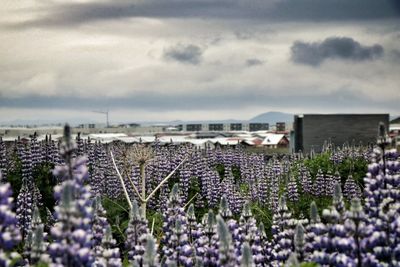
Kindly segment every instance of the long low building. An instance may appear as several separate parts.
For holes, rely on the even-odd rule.
[[[211,135],[207,138],[203,138],[206,136],[190,133],[163,135],[129,135],[125,133],[105,133],[85,134],[81,134],[80,138],[84,139],[89,139],[93,142],[109,143],[116,142],[120,142],[132,144],[152,144],[157,143],[161,145],[169,145],[190,144],[195,146],[198,148],[213,148],[219,146],[224,147],[229,146],[234,147],[238,145],[242,145],[255,147],[276,148],[288,148],[289,142],[288,138],[283,134],[268,133],[268,132],[259,131],[257,132],[241,132],[236,135],[235,134],[227,136],[223,134]],[[5,142],[13,142],[19,137],[13,136],[9,136],[2,139]],[[56,141],[62,139],[62,134],[52,135],[51,139]],[[37,140],[41,141],[45,140],[46,136],[45,134],[37,136]],[[77,138],[79,134],[72,134],[73,139]],[[29,141],[30,137],[24,137],[24,141]]]
[[[247,122],[234,122],[230,123],[194,123],[178,125],[177,129],[186,132],[219,132],[240,131],[247,131],[251,132],[260,131],[266,131],[270,129],[269,123]],[[285,125],[285,122],[280,124]]]

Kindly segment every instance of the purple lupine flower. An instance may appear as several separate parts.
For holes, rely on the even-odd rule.
[[[346,216],[345,227],[347,231],[349,236],[351,236],[354,241],[355,247],[354,255],[356,259],[357,266],[363,265],[361,266],[365,266],[368,264],[363,263],[364,259],[362,244],[362,239],[365,235],[366,225],[367,219],[364,213],[363,208],[359,199],[353,199],[351,202],[350,210],[346,212]]]
[[[9,173],[9,172],[13,172],[17,171],[18,163],[18,162],[21,158],[20,157],[18,148],[18,144],[17,140],[14,140],[13,144],[11,145],[10,149],[8,149],[4,159],[7,163],[8,164],[7,169],[7,173],[3,173],[3,180],[6,180],[7,176],[5,175]]]
[[[93,247],[97,247],[101,244],[105,234],[105,231],[109,225],[107,221],[106,215],[106,211],[103,207],[101,203],[101,198],[97,195],[94,201],[93,200],[94,213],[92,226],[93,240]]]
[[[44,226],[42,223],[40,216],[39,210],[36,205],[33,209],[31,227],[28,233],[25,241],[24,252],[24,257],[28,264],[32,264],[32,265],[37,263],[41,260],[42,261],[48,261],[48,256],[46,253],[46,249],[47,245],[44,241],[45,239]]]
[[[219,214],[224,220],[232,236],[232,241],[234,248],[234,250],[236,255],[240,255],[241,254],[241,250],[244,238],[243,235],[243,230],[237,221],[233,219],[233,215],[229,207],[229,204],[226,197],[225,198],[225,194],[221,199],[220,203]],[[248,219],[247,214],[252,212],[246,210],[246,219]],[[251,223],[253,222],[252,220]]]
[[[252,244],[253,241],[258,229],[256,225],[256,221],[253,216],[251,211],[249,202],[246,202],[243,207],[243,210],[240,218],[240,222],[239,224],[242,231],[243,237],[243,241]]]
[[[400,218],[398,215],[397,217],[391,224],[391,228],[393,235],[394,242],[392,243],[394,244],[393,251],[393,265],[395,265],[395,266],[400,264],[400,222]]]
[[[84,185],[88,177],[88,169],[86,165],[86,158],[81,158],[73,159],[75,146],[71,141],[71,134],[69,126],[67,124],[64,129],[64,140],[61,149],[61,153],[66,164],[62,166],[57,166],[54,171],[54,174],[59,177],[63,182],[54,189],[56,199],[58,204],[55,208],[55,218],[57,222],[51,229],[51,235],[54,241],[48,249],[53,266],[92,266],[94,261],[94,257],[92,249],[92,233],[93,209],[90,191],[90,187]]]
[[[159,256],[157,252],[157,245],[156,241],[153,237],[152,235],[147,235],[146,240],[146,244],[144,258],[144,267],[158,267],[159,265]]]
[[[330,171],[328,171],[325,176],[325,194],[328,196],[332,196],[334,192],[334,186],[336,182],[334,178],[334,177]]]
[[[296,224],[295,220],[292,219],[292,216],[287,207],[285,197],[283,196],[280,198],[278,210],[275,214],[274,212],[272,229],[273,237],[273,243],[274,245],[272,253],[272,257],[274,261],[278,264],[282,264],[286,262],[290,255],[294,250],[293,238],[294,236],[294,228]]]
[[[42,150],[41,148],[42,155],[41,155],[43,162],[47,163],[51,162],[51,149],[49,140],[49,136],[47,135],[46,135],[44,140],[41,143]]]
[[[140,267],[143,263],[143,255],[145,251],[145,243],[146,237],[149,232],[147,225],[147,220],[141,216],[141,212],[135,199],[132,204],[132,208],[130,214],[130,219],[126,233],[127,238],[126,239],[125,245],[128,253],[128,257],[129,261],[133,264],[138,264]]]
[[[342,154],[340,150],[338,150],[332,153],[331,154],[330,159],[333,163],[333,164],[337,165],[341,163],[343,159],[343,158]]]
[[[361,190],[357,184],[356,183],[352,175],[349,175],[345,183],[344,188],[344,196],[349,200],[353,199],[354,198],[360,198],[361,196]]]
[[[320,246],[320,241],[322,237],[322,236],[326,234],[326,228],[324,224],[322,223],[318,214],[318,210],[316,205],[314,201],[313,201],[310,206],[310,223],[306,227],[305,243],[304,250],[304,258],[307,260],[311,260],[312,257],[311,257],[315,250],[316,251],[320,251],[321,247]]]
[[[230,210],[228,201],[226,195],[224,194],[221,199],[219,209],[219,213],[221,217],[225,220],[231,219],[233,215],[231,210]]]
[[[168,202],[168,207],[163,216],[164,221],[163,226],[164,235],[162,239],[163,249],[162,248],[163,255],[166,259],[165,266],[175,261],[178,265],[187,266],[192,266],[193,262],[192,255],[193,257],[193,248],[189,242],[187,225],[188,223],[185,212],[182,207],[182,201],[179,194],[179,189],[177,184],[175,184],[172,189]]]
[[[179,171],[179,178],[180,176],[179,183],[179,187],[182,195],[182,199],[185,200],[186,200],[188,196],[189,186],[191,175],[191,173],[189,169],[188,168],[188,163],[184,164],[183,165]]]
[[[23,181],[25,178],[26,186],[26,190],[32,199],[32,202],[39,206],[43,205],[42,204],[41,201],[42,197],[40,192],[35,183],[34,179],[32,175],[32,171],[34,167],[32,159],[33,154],[31,152],[28,147],[27,148],[26,146],[21,155],[22,169],[22,177]],[[37,161],[36,165],[39,164]]]
[[[206,266],[216,266],[218,263],[218,238],[216,226],[216,219],[214,214],[211,209],[207,214],[205,214],[202,220],[202,235],[195,244],[196,248],[196,258],[202,258],[202,263]]]
[[[61,164],[62,161],[61,160],[58,148],[54,140],[51,139],[51,134],[49,137],[49,158],[51,163],[55,165],[57,165]]]
[[[396,165],[398,165],[398,155],[394,152],[390,151],[385,151],[386,146],[385,142],[380,142],[380,149],[375,149],[371,155],[371,162],[368,167],[368,172],[366,178],[364,178],[365,186],[364,192],[365,198],[365,210],[368,217],[363,238],[361,243],[365,254],[363,264],[370,264],[368,266],[385,266],[395,263],[396,253],[396,247],[398,243],[394,229],[391,227],[395,222],[399,212],[398,204],[400,199],[398,192],[399,177]]]
[[[262,221],[257,229],[256,235],[254,236],[251,248],[255,265],[256,266],[265,266],[267,261],[266,256],[268,243],[267,242],[267,238],[264,227],[264,223],[263,225]]]
[[[104,235],[102,239],[101,244],[95,248],[95,261],[93,265],[95,267],[118,267],[122,266],[122,263],[119,249],[116,245],[116,240],[112,236],[111,228],[108,224],[104,230]]]
[[[16,210],[18,222],[18,226],[21,232],[22,238],[24,241],[31,228],[32,213],[33,211],[33,204],[32,191],[29,190],[28,186],[28,182],[26,178],[23,178],[22,186],[20,190],[19,194],[17,198],[17,210]]]
[[[281,176],[283,171],[282,172],[282,167],[281,162],[280,162],[276,159],[273,160],[272,170],[271,170],[273,175],[275,175],[277,177]]]
[[[234,180],[232,173],[229,170],[221,183],[221,188],[224,188],[224,192],[228,201],[228,204],[231,211],[236,214],[240,213],[242,205],[242,200],[237,188],[235,187]]]
[[[95,144],[95,159],[94,163],[92,167],[93,169],[92,173],[93,173],[90,178],[90,183],[93,195],[100,196],[104,195],[105,187],[105,168],[104,170],[105,164],[105,154],[100,143]]]
[[[42,161],[42,154],[40,145],[37,140],[37,133],[35,132],[31,139],[30,145],[30,149],[32,157],[31,162],[32,160],[32,168],[34,168],[39,165]]]
[[[267,205],[268,201],[268,186],[266,177],[264,175],[263,167],[261,167],[259,171],[257,173],[257,185],[258,187],[257,201],[263,205]]]
[[[291,176],[290,180],[287,186],[287,196],[289,201],[293,202],[297,202],[299,198],[298,188],[297,187],[297,183],[296,179],[292,176]]]
[[[270,188],[269,197],[270,201],[269,206],[270,210],[274,211],[274,212],[278,210],[279,202],[279,182],[277,176],[273,175],[270,179]]]
[[[231,235],[227,226],[223,219],[218,214],[217,216],[217,233],[219,242],[218,243],[218,266],[225,266],[229,267],[231,266],[235,266],[236,262],[236,256],[234,252],[234,248],[233,248]]]
[[[336,184],[334,200],[333,204],[330,208],[323,211],[323,217],[327,222],[326,229],[326,234],[321,237],[315,238],[315,245],[319,249],[313,252],[312,260],[321,265],[346,266],[356,266],[356,261],[354,255],[354,251],[356,250],[356,246],[353,237],[348,234],[344,225],[344,215],[335,208],[340,207],[335,200],[342,198],[336,194],[341,194],[340,188],[338,184]]]
[[[326,195],[325,192],[325,181],[324,174],[323,174],[321,169],[319,169],[317,174],[316,177],[315,181],[313,185],[313,194],[316,196],[322,196]]]
[[[75,153],[77,157],[81,157],[84,156],[84,143],[82,138],[81,137],[81,133],[79,132],[76,137],[76,142],[77,148]]]
[[[301,180],[301,184],[303,192],[304,193],[312,194],[312,181],[310,172],[309,172],[305,166],[301,166],[300,171]]]
[[[8,167],[7,156],[7,152],[5,144],[3,141],[2,137],[0,137],[0,174],[1,172],[4,178],[4,180],[7,176]]]
[[[188,208],[186,214],[186,215],[188,222],[188,234],[189,242],[191,243],[193,243],[201,236],[199,226],[196,220],[195,214],[194,207],[193,203],[191,203]]]
[[[105,192],[108,198],[113,199],[117,199],[121,196],[122,192],[121,185],[119,180],[115,172],[111,161],[110,156],[107,156],[105,160],[105,186],[107,190]]]
[[[88,163],[89,169],[92,169],[94,164],[95,158],[95,146],[90,137],[89,135],[85,143],[86,156],[88,157]]]
[[[55,192],[56,196],[59,200],[59,205],[55,207],[55,216],[57,223],[52,227],[51,232],[54,241],[49,247],[49,253],[54,265],[62,264],[68,266],[72,265],[83,266],[92,266],[94,258],[91,250],[92,246],[92,236],[91,231],[92,213],[89,189],[86,189],[88,193],[82,194],[78,199],[74,196],[79,194],[79,185],[73,180],[67,180],[55,188]]]
[[[13,200],[12,195],[12,191],[11,187],[9,183],[4,184],[0,183],[0,247],[0,266],[8,266],[15,256],[9,253],[21,240],[20,232],[17,226],[17,219],[15,214],[12,210]],[[0,171],[0,182],[2,175]]]

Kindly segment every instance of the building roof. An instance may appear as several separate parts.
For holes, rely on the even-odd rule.
[[[93,140],[100,141],[103,143],[109,143],[118,140],[118,138],[125,137],[127,137],[127,135],[122,133],[98,133],[94,134],[89,134],[88,137],[89,137]]]
[[[264,139],[262,143],[262,145],[278,145],[282,138],[284,138],[284,134],[268,134]]]
[[[126,134],[122,133],[95,133],[93,134],[92,134],[87,135],[91,138],[115,138],[128,136]]]
[[[264,139],[264,138],[269,136],[274,133],[271,133],[271,131],[267,132],[268,131],[256,131],[258,132],[253,132],[253,136],[259,137]]]
[[[223,133],[215,132],[197,132],[192,134],[189,136],[196,138],[211,138],[226,137]]]
[[[165,135],[167,136],[162,136],[157,139],[162,143],[166,144],[167,143],[183,143],[187,142],[187,136],[173,135]]]
[[[15,136],[4,136],[3,138],[2,136],[2,141],[7,142],[13,142],[19,138]]]
[[[228,146],[232,145],[236,145],[244,139],[238,138],[214,138],[209,140],[215,144],[217,143],[221,145],[225,145]]]
[[[156,139],[156,137],[154,136],[140,136],[136,137],[139,138],[142,143],[151,143],[155,141]]]
[[[240,133],[235,135],[236,137],[245,138],[251,138],[254,136],[249,132],[247,133]]]
[[[242,141],[244,143],[251,146],[257,146],[262,145],[263,140],[258,138],[246,138],[246,139]]]
[[[211,140],[207,139],[187,139],[187,142],[194,145],[199,146],[203,145],[209,143],[207,144],[212,144]]]
[[[139,143],[140,141],[141,140],[137,137],[125,136],[120,136],[122,137],[117,137],[116,140],[126,143]]]
[[[166,127],[165,130],[172,131],[178,131],[178,128],[176,127],[171,127],[173,126],[169,127]]]

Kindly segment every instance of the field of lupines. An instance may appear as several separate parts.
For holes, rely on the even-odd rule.
[[[66,126],[63,141],[58,143],[49,138],[39,143],[34,135],[28,144],[17,141],[13,144],[6,144],[0,140],[0,266],[249,266],[400,266],[400,163],[398,154],[389,148],[383,136],[376,147],[365,148],[350,146],[335,150],[327,146],[322,154],[273,156],[250,153],[240,147],[235,148],[198,150],[186,145],[150,146],[119,144],[102,144],[79,138],[71,140],[70,128]]]

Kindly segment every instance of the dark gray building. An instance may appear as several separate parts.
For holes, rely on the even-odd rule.
[[[324,142],[329,141],[336,147],[341,146],[346,143],[351,144],[364,144],[373,143],[377,140],[379,123],[383,122],[388,130],[389,122],[389,114],[306,114],[302,115],[296,115],[294,118],[294,140],[292,140],[296,152],[301,151],[308,153],[313,147],[316,152],[321,152]]]
[[[269,124],[267,123],[249,123],[249,130],[250,132],[255,131],[269,130]]]
[[[187,124],[186,127],[186,131],[201,131],[202,129],[202,124]]]
[[[242,124],[243,123],[231,123],[230,126],[230,130],[233,131],[241,131],[243,129]]]
[[[212,124],[209,124],[208,127],[209,127],[209,131],[223,131],[224,125],[221,123],[216,123]]]

